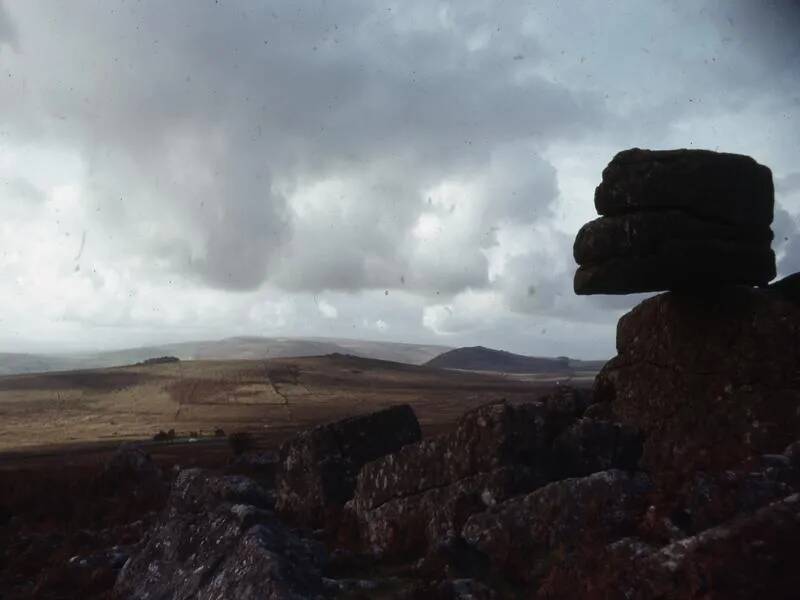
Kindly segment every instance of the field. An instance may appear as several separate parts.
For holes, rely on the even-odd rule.
[[[415,409],[425,432],[430,433],[446,427],[468,408],[497,399],[521,400],[537,398],[559,380],[545,376],[509,378],[500,374],[457,372],[336,354],[328,356],[263,360],[194,361],[0,377],[0,453],[32,451],[49,447],[81,446],[98,441],[113,445],[123,441],[151,439],[156,432],[174,429],[179,438],[211,438],[218,427],[229,433],[246,429],[272,446],[298,430],[320,423],[398,403],[410,403]],[[580,378],[585,385],[591,378]]]

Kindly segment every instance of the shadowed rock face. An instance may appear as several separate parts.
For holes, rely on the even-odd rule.
[[[675,209],[708,220],[753,227],[770,225],[773,217],[774,191],[771,170],[748,156],[704,150],[689,150],[685,149],[657,151],[634,148],[618,153],[604,170],[601,183],[595,190],[595,206],[598,214],[612,216],[641,211]]]
[[[344,504],[352,497],[359,469],[367,462],[397,451],[405,445],[421,440],[421,433],[416,416],[409,405],[401,405],[373,413],[314,428],[285,443],[281,448],[276,478],[277,499],[276,508],[283,515],[293,521],[311,527],[321,527],[334,521]]]
[[[800,574],[793,559],[797,537],[800,533],[800,495],[793,494],[762,506],[753,512],[745,512],[723,524],[665,545],[654,545],[632,537],[618,541],[597,552],[594,558],[596,564],[590,576],[577,575],[576,571],[566,571],[540,588],[540,597],[618,598],[673,600],[692,598],[748,599],[757,598],[794,598],[800,582]]]
[[[484,513],[475,515],[468,520],[463,529],[464,539],[485,553],[508,576],[521,581],[532,581],[541,577],[552,564],[551,552],[569,554],[582,542],[598,543],[602,540],[617,539],[633,531],[637,520],[643,512],[646,494],[651,488],[648,478],[642,474],[631,475],[618,469],[596,473],[584,478],[568,479],[552,483],[523,497],[510,500]]]
[[[200,600],[220,600],[228,598],[247,600],[297,600],[322,597],[323,588],[320,573],[324,552],[318,542],[299,537],[278,520],[267,508],[267,494],[248,478],[234,476],[214,477],[195,469],[182,472],[176,480],[167,507],[137,553],[130,558],[121,571],[114,590],[116,597],[142,600],[156,598],[196,598]]]
[[[741,287],[733,287],[703,294],[668,293],[646,300],[619,321],[617,335],[618,355],[605,366],[596,380],[596,397],[610,401],[614,414],[623,422],[638,428],[646,435],[643,464],[654,471],[686,471],[696,468],[720,469],[757,453],[779,452],[800,434],[800,308],[774,292]]]
[[[514,406],[501,402],[480,407],[463,415],[454,433],[407,446],[396,453],[365,465],[359,476],[353,505],[359,511],[373,509],[391,499],[419,493],[430,489],[443,487],[467,477],[505,466],[524,465],[536,468],[538,462],[543,470],[547,460],[546,454],[556,433],[543,404],[535,403]]]
[[[603,179],[595,193],[595,206],[602,217],[587,224],[578,233],[574,246],[574,258],[579,265],[573,285],[577,294],[620,294],[651,291],[709,288],[732,284],[764,285],[775,276],[775,257],[771,248],[774,193],[770,169],[745,156],[698,150],[654,151],[634,149],[619,153],[604,170]]]
[[[499,403],[483,406],[464,415],[454,433],[405,447],[396,453],[365,465],[360,472],[354,498],[348,505],[354,516],[353,526],[360,529],[362,550],[384,559],[422,555],[448,536],[457,536],[467,519],[509,499],[539,488],[550,481],[577,475],[585,475],[608,468],[635,468],[641,449],[641,440],[636,432],[618,424],[578,418],[589,403],[585,395],[570,389],[561,389],[537,403],[514,405]]]

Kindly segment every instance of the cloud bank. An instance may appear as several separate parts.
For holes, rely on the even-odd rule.
[[[571,243],[578,226],[593,216],[592,194],[603,166],[624,147],[704,147],[747,153],[773,168],[780,208],[776,213],[776,246],[783,274],[800,269],[798,156],[800,91],[797,3],[776,1],[757,9],[749,2],[658,3],[618,2],[599,12],[592,2],[545,6],[468,1],[388,3],[302,1],[266,3],[186,0],[177,2],[0,3],[0,282],[1,348],[10,351],[106,347],[234,334],[329,335],[493,345],[528,353],[606,356],[612,352],[615,319],[640,298],[576,298],[571,291]]]

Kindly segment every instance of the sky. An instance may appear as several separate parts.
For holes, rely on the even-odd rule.
[[[574,296],[572,243],[579,226],[595,217],[593,193],[605,165],[624,148],[704,148],[748,154],[772,169],[776,187],[775,244],[780,275],[800,271],[800,7],[795,0],[495,2],[459,0],[235,2],[226,0],[57,2],[0,0],[0,352],[53,352],[106,349],[238,335],[346,337],[452,345],[485,345],[528,354],[604,358],[613,354],[616,320],[645,296]]]

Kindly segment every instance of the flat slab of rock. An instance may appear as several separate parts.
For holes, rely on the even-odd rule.
[[[657,151],[634,148],[618,153],[604,170],[602,181],[595,191],[595,206],[599,214],[611,216],[643,211],[674,209],[703,218],[750,227],[769,226],[773,218],[774,192],[771,170],[748,156],[701,150],[689,150],[685,149]]]
[[[595,264],[619,257],[645,257],[669,252],[674,242],[723,242],[756,252],[768,251],[773,237],[772,231],[768,226],[756,227],[752,225],[733,225],[701,218],[676,210],[631,213],[612,217],[601,217],[586,224],[579,230],[573,248],[574,260],[579,264]]]
[[[421,431],[416,416],[409,405],[400,405],[369,414],[350,418],[334,423],[320,426],[305,432],[282,445],[276,476],[276,509],[283,515],[300,524],[314,528],[325,526],[335,519],[346,502],[352,498],[356,483],[356,475],[365,463],[399,450],[406,445],[421,440]]]
[[[624,294],[654,291],[706,289],[735,284],[758,286],[764,285],[775,276],[775,256],[769,245],[757,246],[745,246],[731,242],[715,240],[681,240],[676,239],[664,243],[657,253],[643,256],[615,257],[593,265],[582,265],[577,269],[574,280],[574,290],[576,294]]]

